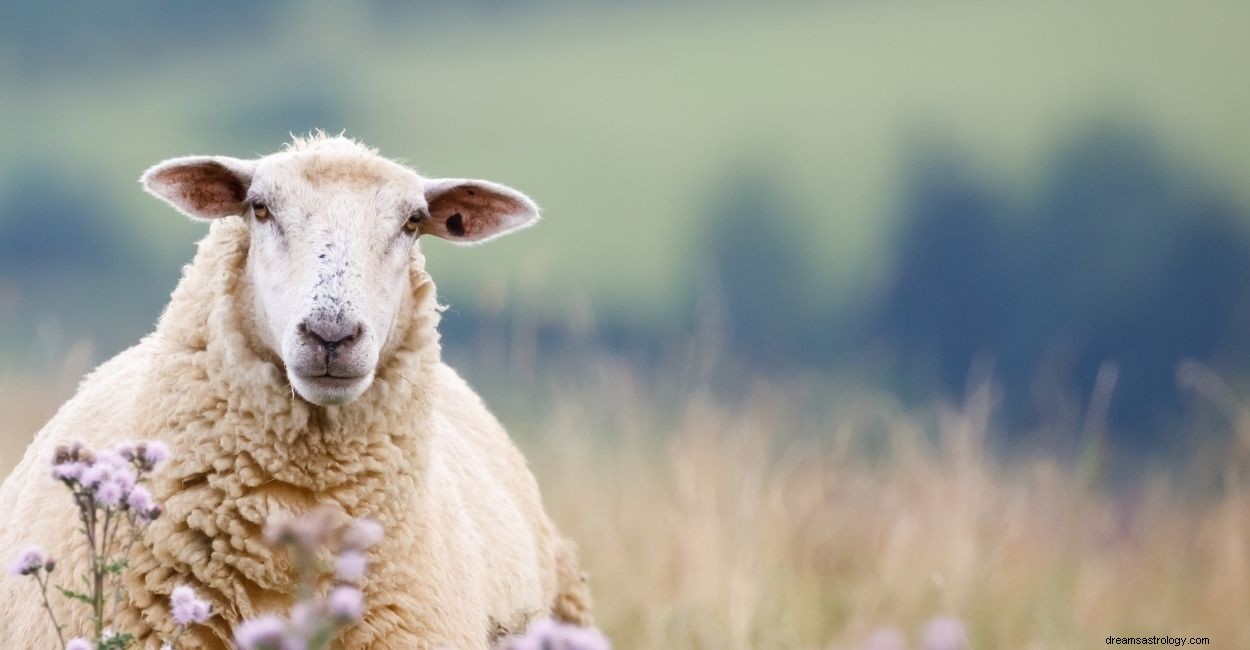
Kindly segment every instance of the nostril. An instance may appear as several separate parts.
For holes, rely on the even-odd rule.
[[[331,351],[356,341],[363,333],[363,324],[358,323],[352,324],[340,324],[333,321],[328,322],[306,321],[299,324],[298,331],[311,342]]]
[[[305,338],[310,339],[314,342],[320,344],[324,344],[325,341],[311,328],[310,328],[306,322],[301,322],[298,326],[298,330],[300,335]]]

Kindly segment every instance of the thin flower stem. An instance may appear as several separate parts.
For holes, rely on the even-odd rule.
[[[105,582],[108,571],[108,556],[111,546],[112,538],[116,531],[116,525],[110,531],[110,525],[113,521],[114,509],[106,507],[103,523],[100,542],[99,555],[95,563],[93,592],[92,597],[95,615],[96,638],[100,639],[104,626],[104,618]]]
[[[102,612],[99,601],[99,595],[101,583],[101,572],[99,554],[99,543],[100,538],[97,534],[98,519],[95,498],[85,490],[76,496],[89,548],[89,565],[88,570],[91,577],[92,595],[92,608],[96,640],[100,637],[103,631]],[[107,528],[107,518],[103,527]]]
[[[83,530],[88,540],[88,544],[92,551],[92,561],[94,558],[94,507],[89,495],[84,492],[75,494],[75,503],[79,509],[80,519],[83,525]]]
[[[126,545],[123,557],[128,560],[135,545],[139,538],[139,529],[135,514],[133,511],[127,514],[126,518],[129,528],[129,540]],[[114,576],[114,598],[110,615],[110,619],[115,619],[122,600],[124,597],[122,579],[118,576]]]
[[[56,631],[62,649],[64,650],[66,643],[63,636],[60,623],[58,622],[49,602],[47,592],[48,580],[47,576],[41,573],[36,573],[35,577],[41,589],[41,595],[44,608],[52,622]]]

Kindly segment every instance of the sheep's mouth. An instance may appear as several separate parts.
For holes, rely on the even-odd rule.
[[[350,376],[334,375],[329,373],[315,374],[306,374],[294,372],[288,374],[293,387],[306,401],[325,406],[341,405],[351,402],[361,395],[372,382],[372,373]]]
[[[316,375],[305,375],[310,378],[317,379],[341,379],[352,380],[359,379],[366,376],[362,374],[346,375],[335,374],[328,371],[324,373]]]
[[[328,372],[318,375],[300,375],[306,381],[329,385],[349,385],[365,379],[368,375],[335,375]]]

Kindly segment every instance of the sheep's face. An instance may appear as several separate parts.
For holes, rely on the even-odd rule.
[[[411,309],[410,270],[416,238],[425,233],[461,243],[477,243],[534,222],[538,207],[520,192],[491,182],[460,179],[428,179],[348,139],[320,137],[298,142],[281,153],[250,161],[224,157],[194,157],[169,160],[147,171],[142,180],[147,190],[193,217],[206,219],[237,215],[248,221],[252,235],[246,268],[258,340],[282,360],[291,385],[305,400],[322,405],[340,405],[356,399],[371,385],[377,365],[397,346],[393,334],[403,310]]]

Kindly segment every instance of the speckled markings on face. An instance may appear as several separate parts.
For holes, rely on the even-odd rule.
[[[255,262],[249,265],[259,319],[268,328],[267,337],[285,362],[291,383],[306,399],[328,404],[351,400],[368,388],[381,351],[388,343],[401,296],[400,286],[415,237],[403,228],[413,204],[424,206],[421,179],[412,171],[377,155],[371,150],[350,141],[329,140],[318,144],[301,143],[258,163],[251,193],[269,207],[273,227],[282,229],[282,238],[253,236]],[[253,228],[263,231],[267,223],[256,223]]]
[[[354,310],[354,305],[349,285],[353,281],[361,280],[360,274],[348,256],[337,252],[333,242],[327,242],[324,247],[324,252],[318,256],[318,279],[311,298],[313,319],[332,320],[339,324],[343,324]],[[345,247],[338,247],[339,252]]]
[[[144,176],[145,189],[194,218],[209,219],[240,215],[249,227],[248,290],[259,340],[283,361],[289,383],[301,397],[321,405],[340,405],[356,399],[371,385],[381,354],[390,347],[396,315],[402,305],[404,269],[420,235],[430,235],[465,244],[479,243],[536,222],[539,208],[527,196],[503,185],[478,179],[430,179],[356,141],[319,133],[295,140],[282,151],[250,161],[221,156],[194,156],[172,159],[151,168]]]

